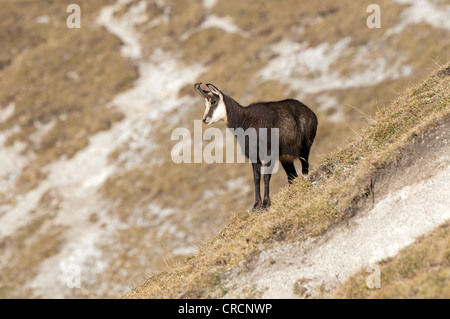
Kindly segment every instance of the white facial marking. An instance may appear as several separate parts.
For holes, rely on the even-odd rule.
[[[215,123],[221,120],[226,121],[227,116],[225,103],[224,102],[222,98],[219,101],[217,106],[212,116],[212,119],[210,123],[211,124]]]
[[[204,121],[210,109],[211,105],[209,99],[205,98],[205,104],[206,108],[203,116],[203,119]]]
[[[217,122],[221,120],[225,121],[226,123],[227,116],[226,111],[226,107],[222,97],[221,96],[217,106],[208,122],[205,124],[209,125]],[[202,119],[206,119],[206,117],[210,110],[211,106],[210,100],[206,98],[205,99],[205,104],[206,108]]]

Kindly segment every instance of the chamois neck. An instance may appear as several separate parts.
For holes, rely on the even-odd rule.
[[[227,116],[227,123],[226,123],[229,128],[234,128],[243,127],[243,123],[245,118],[247,117],[246,112],[247,114],[247,109],[241,105],[236,101],[232,98],[226,95],[224,95],[224,101],[226,106]]]

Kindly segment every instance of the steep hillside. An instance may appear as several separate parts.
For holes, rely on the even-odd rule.
[[[434,269],[437,273],[436,280],[427,282],[430,287],[407,285],[409,275],[403,268],[413,272],[416,264],[423,262],[419,256],[414,259],[403,258],[404,267],[386,269],[381,260],[396,255],[400,249],[411,243],[419,236],[450,220],[450,195],[447,191],[450,179],[450,122],[447,115],[443,121],[421,133],[413,132],[410,140],[399,150],[395,160],[387,165],[378,166],[369,177],[371,182],[364,185],[366,198],[356,198],[343,210],[352,211],[350,216],[330,227],[324,233],[298,241],[275,246],[247,259],[238,266],[227,271],[223,276],[222,285],[228,291],[225,297],[233,297],[246,296],[246,291],[250,288],[261,293],[262,297],[278,298],[315,297],[328,297],[333,295],[333,291],[358,270],[362,269],[357,278],[359,291],[362,296],[368,295],[375,297],[395,297],[395,283],[391,284],[392,289],[385,286],[392,280],[390,276],[394,269],[400,273],[396,278],[396,283],[407,286],[402,297],[418,295],[426,296],[427,292],[435,288],[434,297],[450,297],[441,287],[445,286],[445,279],[439,282],[449,270],[445,251],[430,250],[428,258],[442,260],[439,266],[423,266],[422,274]],[[380,278],[380,289],[368,289],[366,281],[375,268],[379,270]],[[354,292],[345,285],[339,292],[345,297],[353,296]],[[444,247],[448,239],[437,240],[434,245]],[[339,201],[341,193],[333,195],[333,201]],[[307,215],[311,212],[306,209],[303,214]],[[341,191],[347,191],[345,186]],[[361,272],[367,274],[361,277]]]
[[[365,268],[352,276],[332,295],[336,298],[432,298],[436,299],[441,298],[450,299],[450,241],[449,222],[447,222],[437,229],[422,237],[412,244],[401,251],[394,257],[389,258],[379,263],[382,270],[382,289],[367,289],[366,280],[368,274]]]
[[[270,210],[259,214],[250,214],[245,211],[238,212],[216,237],[201,248],[197,254],[159,274],[151,277],[126,295],[131,298],[230,297],[319,297],[327,296],[353,273],[384,258],[393,256],[416,238],[449,220],[450,197],[448,193],[450,155],[450,63],[422,83],[404,93],[388,107],[379,110],[366,131],[354,142],[324,159],[310,178],[299,179],[292,186],[284,188],[276,197]],[[428,254],[443,260],[437,276],[441,279],[448,271],[448,253],[443,249],[444,256]],[[411,273],[420,265],[420,260],[402,256],[404,264],[408,265]],[[340,290],[340,295],[352,296],[353,292],[344,290],[349,284]],[[399,271],[404,277],[396,278],[397,282],[408,279],[408,273]],[[443,290],[436,289],[438,297],[448,297]],[[421,288],[410,284],[405,290],[416,290]],[[415,296],[413,292],[405,291],[402,296]],[[396,296],[392,294],[382,292],[381,296]],[[393,269],[382,275],[388,278]],[[446,236],[442,244],[436,243],[445,248]],[[445,281],[434,283],[440,287]],[[363,290],[360,279],[358,288]]]
[[[0,297],[117,297],[149,276],[167,268],[194,253],[233,220],[252,218],[242,211],[250,207],[253,197],[251,170],[249,164],[175,164],[170,155],[175,142],[171,140],[172,131],[180,126],[193,131],[193,121],[202,117],[204,104],[191,87],[196,81],[212,82],[244,104],[257,100],[272,100],[290,97],[300,99],[317,113],[320,124],[310,163],[315,168],[354,138],[371,123],[375,112],[390,104],[402,90],[430,73],[436,65],[448,60],[450,49],[449,3],[445,0],[379,0],[382,11],[381,29],[369,29],[366,24],[368,1],[306,1],[162,0],[124,0],[76,1],[82,12],[80,29],[67,29],[67,3],[59,0],[25,0],[21,1],[1,1],[0,24],[0,232]],[[69,288],[67,282],[73,268],[80,270],[81,288]],[[272,192],[276,193],[288,183],[281,172],[273,177]],[[276,232],[282,238],[287,237],[281,224]]]

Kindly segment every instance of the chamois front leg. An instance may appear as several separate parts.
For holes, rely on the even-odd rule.
[[[258,210],[261,208],[262,204],[260,190],[260,186],[261,168],[261,164],[262,163],[258,162],[256,163],[252,163],[253,168],[253,172],[255,189],[255,203],[253,207],[253,210]]]

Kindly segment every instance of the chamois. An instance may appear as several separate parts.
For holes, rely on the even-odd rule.
[[[309,164],[308,160],[311,147],[315,138],[318,122],[317,118],[314,112],[300,101],[291,99],[281,101],[253,103],[247,106],[243,106],[211,84],[206,84],[210,91],[203,90],[200,83],[195,83],[194,88],[205,100],[206,108],[203,117],[203,121],[207,126],[222,120],[231,129],[241,128],[245,130],[253,128],[259,131],[263,128],[267,129],[278,128],[279,160],[287,175],[289,184],[298,176],[293,162],[296,157],[300,159],[302,166],[302,174],[307,175],[309,171]],[[271,176],[270,172],[264,174],[264,200],[261,202],[260,183],[262,162],[259,158],[252,163],[255,188],[255,203],[252,210],[267,208],[270,204],[269,187]],[[246,156],[249,157],[247,146],[244,150]],[[270,143],[267,143],[267,147],[270,152]]]

